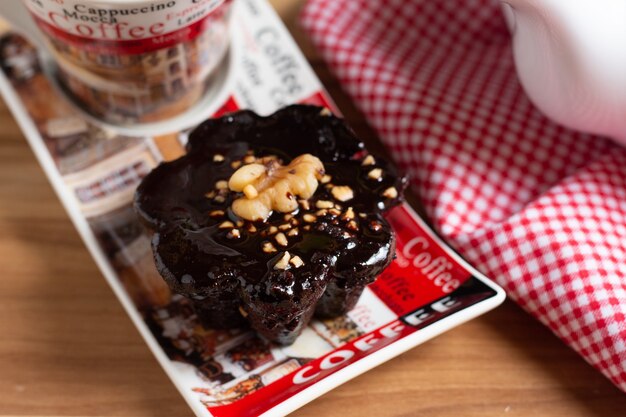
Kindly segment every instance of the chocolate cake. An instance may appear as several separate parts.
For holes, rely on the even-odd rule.
[[[152,243],[157,268],[172,290],[193,300],[198,316],[210,327],[234,327],[248,323],[268,340],[283,344],[292,343],[314,314],[326,318],[341,315],[353,308],[366,285],[372,282],[393,261],[396,239],[382,212],[399,203],[406,184],[406,178],[399,176],[393,166],[369,153],[342,120],[321,107],[294,105],[282,109],[265,118],[250,111],[242,111],[204,122],[190,134],[186,155],[174,161],[161,164],[145,177],[136,192],[135,207],[143,222],[154,232]]]

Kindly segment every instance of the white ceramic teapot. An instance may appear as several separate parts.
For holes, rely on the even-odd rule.
[[[504,0],[503,5],[505,15],[513,36],[513,50],[516,68],[523,87],[534,104],[549,117],[566,126],[579,130],[608,136],[626,145],[626,0]]]

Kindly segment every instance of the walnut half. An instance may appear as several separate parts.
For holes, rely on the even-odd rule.
[[[236,215],[246,220],[257,221],[266,220],[274,210],[285,213],[291,212],[298,208],[298,198],[307,199],[313,196],[324,173],[324,166],[318,158],[310,154],[304,154],[295,158],[286,166],[281,165],[276,158],[267,158],[264,164],[254,163],[243,166],[233,173],[228,182],[228,186],[232,191],[245,193],[242,197],[233,201],[232,210]]]

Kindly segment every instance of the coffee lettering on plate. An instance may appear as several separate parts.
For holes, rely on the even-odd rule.
[[[264,27],[257,32],[255,37],[264,55],[269,61],[270,65],[277,75],[279,80],[280,86],[276,87],[270,91],[270,96],[275,103],[280,106],[293,102],[299,94],[303,91],[303,87],[298,77],[300,71],[295,57],[287,52],[279,33],[274,27]]]
[[[446,257],[442,255],[436,257],[429,251],[430,247],[430,243],[425,237],[419,236],[410,240],[404,247],[402,251],[402,255],[429,280],[436,286],[441,288],[444,293],[450,293],[459,287],[461,283],[458,279],[454,278],[450,271],[454,268],[454,264]]]

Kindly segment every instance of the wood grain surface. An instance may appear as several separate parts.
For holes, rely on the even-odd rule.
[[[0,109],[0,256],[2,271],[0,282],[0,416],[191,416],[191,412],[162,370],[124,312],[87,252],[7,108],[2,102]],[[331,416],[357,417],[368,416],[430,416],[435,417],[482,416],[622,416],[626,414],[626,397],[546,329],[509,301],[502,307],[408,352],[328,393],[294,413],[298,417]],[[375,137],[308,43],[294,21],[302,0],[273,0],[274,4],[346,116],[359,133],[371,143]]]

